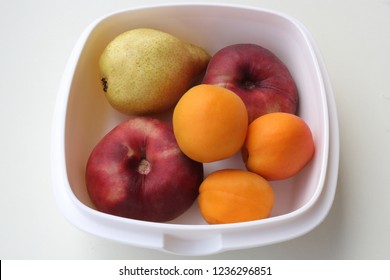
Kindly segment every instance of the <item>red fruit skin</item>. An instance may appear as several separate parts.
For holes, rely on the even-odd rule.
[[[241,97],[247,108],[250,122],[262,115],[273,112],[283,112],[296,114],[298,103],[298,91],[295,82],[286,66],[280,59],[267,49],[255,44],[235,44],[223,48],[213,55],[209,63],[202,83],[207,84],[212,84],[224,87],[234,92]]]
[[[85,178],[88,192],[91,199],[98,210],[110,214],[139,220],[157,222],[165,222],[176,218],[188,209],[198,196],[198,190],[203,178],[203,165],[190,159],[182,153],[176,142],[171,125],[154,118],[136,117],[120,124],[107,134],[94,148],[87,162]]]

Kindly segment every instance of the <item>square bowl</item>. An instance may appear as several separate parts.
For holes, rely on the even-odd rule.
[[[80,37],[69,58],[59,90],[52,125],[51,166],[54,195],[60,210],[69,221],[80,229],[95,235],[122,243],[184,255],[205,255],[226,251],[261,246],[283,241],[302,235],[317,226],[327,214],[331,206],[336,185],[338,158],[338,139],[337,120],[331,87],[325,68],[315,44],[306,29],[296,20],[286,15],[273,11],[238,5],[212,4],[167,4],[158,6],[143,7],[119,11],[103,17],[90,24]],[[100,212],[95,209],[87,194],[84,175],[86,163],[90,153],[99,140],[112,128],[129,117],[121,114],[110,107],[101,91],[98,61],[101,53],[110,40],[122,32],[139,27],[147,27],[162,30],[204,48],[211,54],[228,45],[236,43],[254,43],[270,49],[287,65],[297,85],[299,92],[299,104],[298,115],[308,123],[312,131],[316,149],[313,159],[300,173],[290,179],[271,182],[275,195],[275,205],[270,217],[262,220],[234,224],[208,225],[202,218],[196,203],[181,216],[167,223],[148,222],[118,217]],[[204,165],[205,175],[215,170],[225,168],[246,168],[237,154],[230,159]]]

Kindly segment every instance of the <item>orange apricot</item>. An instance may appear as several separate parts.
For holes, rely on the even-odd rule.
[[[201,214],[208,224],[218,224],[244,222],[262,219],[269,217],[274,204],[274,195],[272,187],[267,180],[256,174],[245,170],[233,169],[222,169],[209,174],[202,183],[199,190],[198,204]]]
[[[172,122],[175,136],[180,148],[187,156],[196,161],[203,162],[211,162],[225,159],[235,154],[240,151],[245,140],[248,124],[248,114],[245,105],[239,96],[227,89],[222,87],[212,85],[200,84],[189,89],[180,99],[174,109]]]
[[[242,150],[242,156],[248,170],[256,173],[268,180],[279,180],[288,178],[296,174],[310,161],[313,156],[315,148],[314,142],[310,128],[303,119],[293,114],[278,112],[264,115],[254,120],[249,126],[246,140]]]

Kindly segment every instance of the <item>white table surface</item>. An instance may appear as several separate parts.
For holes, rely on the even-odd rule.
[[[191,259],[147,249],[126,246],[96,237],[78,230],[60,214],[53,198],[50,174],[50,145],[51,121],[58,88],[66,62],[76,41],[86,26],[97,18],[119,9],[159,3],[159,1],[138,1],[78,0],[56,1],[48,0],[28,1],[2,1],[0,12],[0,126],[1,130],[0,145],[0,259]],[[316,41],[326,63],[332,83],[338,110],[340,133],[340,164],[338,184],[335,200],[327,217],[319,226],[299,238],[273,245],[257,248],[228,252],[204,257],[204,259],[390,259],[390,11],[390,1],[382,0],[315,1],[309,0],[256,1],[242,0],[237,3],[273,9],[293,16],[305,25]],[[236,1],[214,1],[234,3]]]

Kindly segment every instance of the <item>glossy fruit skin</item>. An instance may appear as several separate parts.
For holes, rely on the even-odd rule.
[[[311,129],[303,119],[293,114],[278,112],[262,115],[249,125],[248,130],[247,137],[242,150],[242,156],[248,170],[260,175],[268,180],[279,180],[286,179],[295,175],[307,165],[314,155],[315,149],[315,145]]]
[[[201,185],[198,201],[199,208],[206,222],[210,224],[220,224],[244,222],[268,218],[270,215],[274,205],[274,194],[271,185],[262,177],[254,173],[243,170],[235,169],[223,169],[214,172],[207,176]]]
[[[294,80],[285,64],[273,53],[269,50],[261,46],[254,44],[235,44],[224,47],[213,55],[209,63],[202,83],[207,84],[212,84],[227,88],[240,96],[244,102],[247,108],[250,122],[262,115],[273,112],[285,112],[295,114],[297,110],[298,102],[298,91]]]
[[[88,192],[93,203],[99,211],[123,217],[147,221],[162,222],[171,220],[179,216],[191,206],[196,199],[199,187],[203,179],[203,165],[190,159],[181,152],[174,137],[171,125],[154,118],[136,117],[120,124],[108,133],[94,148],[88,160],[86,168],[86,183]]]

